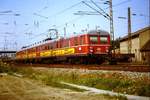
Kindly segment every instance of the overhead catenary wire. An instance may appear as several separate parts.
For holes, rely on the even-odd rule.
[[[47,19],[49,18],[40,14],[34,13],[32,14],[43,18]]]
[[[39,13],[48,8],[48,4],[49,4],[48,0],[46,0],[46,4],[43,8],[38,11]],[[44,0],[42,0],[42,1],[43,1]]]
[[[0,13],[12,13],[14,11],[10,10],[5,10],[7,11],[0,11]]]
[[[78,20],[82,17],[84,16],[80,16],[78,17],[66,22],[63,24],[56,26],[54,27],[56,28],[60,28],[64,26],[64,24],[65,26],[67,22],[67,24],[73,22],[74,22]],[[35,35],[29,39],[32,39],[36,37],[38,37],[42,35],[46,35],[48,31],[47,29],[46,31],[39,34]]]
[[[48,16],[48,18],[51,17],[61,14],[77,6],[83,2],[81,1],[79,2],[74,4],[58,12],[52,15]]]
[[[78,17],[66,22],[66,23],[63,24],[55,27],[59,28],[62,27],[65,25],[66,25],[67,22],[67,24],[70,23],[74,22],[82,18],[84,16],[80,16]]]
[[[78,6],[78,5],[83,3],[83,1],[81,1],[77,3],[72,5],[71,6],[60,11],[52,15],[47,17],[45,16],[40,15],[40,14],[35,13],[33,14],[47,19],[50,17],[56,16],[61,14],[77,6]],[[28,27],[27,31],[29,29]],[[85,1],[87,0],[83,0]],[[31,28],[31,27],[30,26],[30,28]]]
[[[44,17],[47,18],[48,18],[59,15],[77,6],[80,4],[85,3],[83,4],[87,4],[86,1],[88,0],[83,0],[85,1],[81,1],[75,4],[71,5],[71,6],[64,9],[50,16]],[[117,4],[113,5],[113,7],[118,6],[125,3],[129,2],[131,0],[126,0]],[[47,34],[47,29],[46,31],[34,36],[34,37],[29,38],[32,39],[39,36]],[[107,16],[103,14],[96,9],[95,8],[93,9],[93,7],[89,5],[89,6],[98,13],[103,15],[103,16],[107,17]],[[58,26],[55,28],[64,27],[62,26],[66,24],[64,24]],[[99,6],[95,3],[94,5],[98,7]],[[69,23],[72,21],[69,21],[65,23]],[[101,9],[101,11],[105,12],[104,11],[104,10]],[[29,30],[29,28],[26,30],[25,31]],[[30,28],[32,28],[31,26]],[[103,0],[103,1],[104,1],[105,0]],[[93,2],[94,2],[95,1],[93,1]],[[107,8],[106,7],[106,9],[107,9]],[[77,17],[77,19],[78,19],[78,18]],[[46,33],[45,34],[45,32],[46,32]],[[92,1],[92,0],[91,0],[91,1]]]
[[[107,14],[105,11],[107,9],[109,9],[109,7],[103,8],[105,9],[99,8],[101,7],[97,4],[98,3],[93,1],[93,0],[91,0],[94,5],[98,8],[104,13]],[[121,5],[127,3],[131,1],[132,0],[126,0],[119,3],[115,4],[112,5],[113,8]],[[88,15],[99,15],[99,12],[95,11],[97,12],[93,12],[88,14],[86,13]],[[102,0],[100,1],[105,1],[103,4],[105,4],[106,1],[106,0]],[[90,1],[86,1],[86,2],[91,3]],[[116,10],[113,10],[113,12],[116,12]],[[75,13],[76,15],[78,14],[76,13]],[[107,16],[109,16],[108,14]],[[106,2],[106,4],[107,4],[107,3]],[[91,5],[91,7],[92,7],[92,6]],[[125,7],[125,9],[126,9],[126,8]],[[94,9],[93,8],[93,10],[94,10]],[[97,9],[96,8],[96,10],[97,10]]]
[[[55,16],[59,14],[61,14],[73,8],[74,7],[78,6],[79,4],[83,3],[85,0],[84,1],[81,1],[75,4],[71,5],[71,6],[60,11],[60,12],[57,13],[52,15],[51,16]],[[120,2],[120,3],[113,5],[113,7],[118,6],[127,2],[131,1],[131,0],[125,0],[126,1]],[[5,11],[5,12],[3,11],[4,13],[9,13],[13,11],[8,10],[8,11]],[[40,16],[44,18],[44,17],[46,18],[49,18],[50,16],[47,17],[39,15]],[[29,30],[29,29],[33,27],[27,28],[25,31]],[[105,1],[105,0],[101,0],[101,1]],[[38,15],[38,14],[37,14]]]
[[[121,5],[127,3],[131,1],[132,0],[125,0],[119,3],[115,4],[112,5],[113,8]],[[103,9],[109,9],[109,7],[105,8]]]
[[[103,15],[105,18],[110,19],[108,17],[101,12],[94,8],[90,5],[84,1],[81,2],[83,3],[95,11],[101,15]]]
[[[36,15],[40,17],[44,17],[43,18],[47,19],[54,16],[61,14],[77,6],[82,3],[81,1],[79,2],[74,4],[58,12],[54,14],[49,16],[45,16],[35,13],[32,14]],[[24,33],[33,27],[29,27],[23,31]],[[47,3],[48,3],[48,2],[47,1]]]
[[[82,4],[82,1],[79,2],[74,4],[69,7],[68,7],[50,16],[48,16],[48,17],[42,16],[40,14],[37,14],[37,13],[33,13],[41,17],[45,18],[44,17],[48,19],[49,18],[54,16],[56,16],[65,12],[77,6],[80,4]],[[47,33],[44,32],[47,32],[47,31],[43,32],[39,34],[34,36],[33,38],[30,38],[30,39],[33,39],[34,38],[48,33]],[[67,22],[67,23],[73,22],[72,21],[76,19],[79,19],[79,18],[76,18],[72,20]],[[29,30],[30,28],[32,28],[32,27],[27,28],[25,31]],[[58,27],[62,27],[62,25],[60,25],[58,26],[57,29]],[[64,25],[64,24],[63,24]],[[43,34],[44,33],[44,34]]]
[[[102,15],[106,18],[109,19],[108,15],[104,15],[107,13],[103,14],[99,11],[88,4],[86,2],[88,1],[86,0],[82,1],[81,1],[70,6],[52,15],[47,17],[39,15],[39,16],[47,18],[47,19],[51,17],[59,15],[77,6],[80,4],[84,3],[85,4],[91,8],[98,13]],[[125,3],[129,2],[131,0],[126,0],[117,4],[113,5],[113,7],[118,6]],[[32,39],[39,36],[47,34],[47,30],[37,35],[34,35],[36,36],[29,38]],[[93,0],[90,1],[96,6],[103,12],[106,12],[98,6]],[[62,27],[64,27],[62,26],[66,24],[63,24],[58,26],[55,28],[59,28]],[[24,31],[26,31],[28,30],[33,27],[30,27],[31,28],[28,28]],[[64,23],[69,23],[73,21],[71,20],[71,21],[66,22]],[[78,18],[74,18],[77,19],[78,19]],[[107,9],[106,7],[105,9]],[[78,17],[80,18],[82,17]]]
[[[90,0],[94,5],[102,11],[103,14],[104,12],[105,16],[110,17],[109,14],[108,14],[99,6],[92,0]]]

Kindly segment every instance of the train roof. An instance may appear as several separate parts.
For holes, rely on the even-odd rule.
[[[93,30],[86,32],[89,34],[93,34],[97,33],[101,35],[109,35],[109,33],[107,31],[103,30]]]
[[[78,34],[70,36],[71,37],[67,37],[64,39],[66,39],[79,36],[86,35],[86,34],[93,35],[91,34],[96,35],[98,35],[96,34],[104,36],[105,35],[109,35],[109,32],[108,32],[104,30],[90,30],[90,31],[83,33]]]

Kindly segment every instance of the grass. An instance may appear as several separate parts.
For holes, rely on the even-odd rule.
[[[67,72],[68,71],[52,70],[54,69],[48,70],[42,70],[38,69],[26,68],[20,67],[22,68],[16,67],[9,67],[9,65],[1,62],[0,67],[0,72],[6,72],[10,74],[17,73],[21,74],[25,77],[30,78],[35,80],[40,81],[47,85],[51,86],[65,89],[69,89],[77,91],[84,91],[86,90],[76,88],[59,83],[62,82],[66,82],[75,84],[88,86],[90,87],[94,87],[100,89],[108,90],[117,92],[121,93],[125,93],[135,95],[146,96],[150,97],[150,80],[148,79],[138,79],[138,78],[134,80],[127,77],[119,74],[117,73],[79,73],[75,71],[71,71]]]
[[[25,77],[30,78],[35,80],[40,81],[47,85],[60,88],[67,89],[69,89],[79,92],[87,91],[86,90],[73,87],[63,84],[60,83],[60,78],[57,77],[59,77],[59,73],[58,75],[54,73],[55,72],[49,73],[39,72],[34,70],[30,67],[31,68],[19,67],[21,68],[17,67],[10,67],[9,64],[5,63],[1,61],[0,62],[0,73],[7,73],[11,75],[15,75],[13,74],[16,73],[23,75]]]
[[[103,94],[103,96],[111,99],[120,100],[129,100],[124,96],[120,95],[114,96],[112,96],[108,94]]]

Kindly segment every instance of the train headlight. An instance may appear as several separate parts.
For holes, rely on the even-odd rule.
[[[91,47],[89,48],[91,53],[93,53],[93,47]]]
[[[78,48],[80,52],[82,49],[80,46],[79,48]]]
[[[101,51],[101,48],[97,48],[97,51]]]
[[[91,54],[93,51],[91,48],[90,50]]]

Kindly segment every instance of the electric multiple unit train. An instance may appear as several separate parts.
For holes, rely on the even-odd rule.
[[[104,62],[104,57],[109,54],[108,53],[110,48],[110,35],[108,32],[101,30],[95,30],[87,32],[87,33],[74,36],[67,38],[52,39],[48,39],[41,43],[37,44],[33,46],[27,47],[22,48],[21,50],[16,53],[16,61],[20,62],[31,63],[80,63],[91,64],[95,63],[100,64],[103,62]]]

